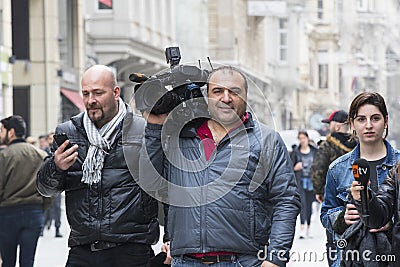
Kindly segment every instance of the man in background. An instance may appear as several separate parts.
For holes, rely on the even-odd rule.
[[[58,238],[63,237],[63,236],[60,231],[61,221],[61,194],[56,194],[52,199],[50,208],[45,211],[45,219],[44,226],[48,229],[46,230],[50,230],[52,222],[54,219],[55,231],[55,237]],[[51,145],[50,141],[53,142],[52,133],[48,134],[50,135],[44,134],[39,136],[39,145],[40,149],[44,150],[51,157],[50,143]],[[43,236],[43,232],[42,230],[41,236]]]
[[[45,135],[40,135],[38,139],[39,141],[39,147],[50,155],[50,146],[48,142],[48,135],[44,134]]]
[[[38,192],[36,188],[36,174],[40,167],[43,160],[48,154],[25,141],[26,124],[22,117],[15,115],[1,120],[1,129],[0,136],[1,144],[8,145],[0,153],[0,253],[3,261],[2,267],[15,266],[17,248],[19,245],[19,266],[29,267],[33,266],[37,243],[44,221],[44,205],[46,201]]]

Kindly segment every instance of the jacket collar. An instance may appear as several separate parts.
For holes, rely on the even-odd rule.
[[[18,143],[25,143],[26,141],[22,138],[16,138],[18,139],[13,139],[15,140],[11,141],[9,145],[15,144]]]
[[[72,123],[77,129],[77,130],[87,138],[87,134],[84,128],[83,121],[83,117],[85,112],[81,112],[75,116],[71,117],[71,119],[70,119]],[[132,109],[131,108],[128,104],[124,103],[126,107],[127,111],[127,115],[129,113],[132,113]],[[123,121],[125,120],[122,120],[120,124],[117,127],[122,129]]]
[[[182,130],[180,134],[180,137],[186,137],[190,138],[198,136],[197,131],[198,128],[202,125],[204,121],[210,119],[208,118],[199,118],[185,125]],[[255,123],[250,112],[247,112],[248,116],[248,118],[245,122],[244,124],[244,129],[246,130],[254,128]],[[243,129],[243,127],[239,125],[239,127],[232,131],[229,135],[232,136]]]
[[[353,140],[350,140],[351,136],[350,134],[346,133],[338,132],[334,132],[329,136],[327,137],[327,141],[339,147],[344,150],[344,151],[349,152],[358,144],[357,141]]]
[[[392,147],[388,141],[384,139],[384,141],[386,148],[387,152],[385,160],[385,161],[381,164],[389,167],[393,167],[397,163],[396,158],[396,150]],[[351,168],[355,160],[359,159],[360,157],[360,144],[358,144],[351,153],[350,160],[350,168]]]

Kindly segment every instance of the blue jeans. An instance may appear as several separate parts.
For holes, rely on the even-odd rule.
[[[31,267],[33,266],[37,243],[39,237],[44,223],[44,213],[41,205],[24,205],[26,206],[4,207],[0,208],[0,252],[3,262],[1,267],[14,267],[16,264],[16,255],[18,244],[19,246],[19,263],[20,267]]]
[[[215,267],[257,267],[261,266],[262,263],[263,262],[256,257],[258,256],[246,255],[241,254],[243,255],[234,256],[235,259],[231,262],[226,262],[214,263],[210,266]],[[183,256],[179,256],[177,257],[173,257],[171,267],[206,267],[211,265],[204,264],[201,261],[187,257]]]

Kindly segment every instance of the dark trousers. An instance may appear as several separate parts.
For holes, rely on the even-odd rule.
[[[301,203],[301,207],[300,218],[301,224],[305,224],[306,222],[309,226],[311,222],[312,206],[313,201],[315,201],[315,194],[313,191],[305,190],[304,189],[300,187],[299,189],[300,193]]]
[[[150,245],[137,244],[133,243],[127,243],[115,247],[98,251],[92,252],[89,245],[84,245],[71,247],[70,249],[66,267],[107,267],[111,266],[126,267],[145,267],[150,258],[154,257],[154,253]]]
[[[34,263],[34,259],[39,236],[44,223],[44,213],[41,205],[27,205],[25,206],[21,206],[0,208],[0,252],[3,263],[2,262],[2,267],[14,267],[16,264],[16,255],[18,244],[19,246],[19,263],[20,267],[32,267]]]
[[[61,224],[61,194],[59,194],[53,198],[52,201],[50,208],[45,211],[45,225],[49,227],[51,226],[52,220],[54,220],[55,226],[57,228],[59,228]]]

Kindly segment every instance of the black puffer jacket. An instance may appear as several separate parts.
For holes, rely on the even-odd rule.
[[[129,111],[121,124],[115,140],[108,154],[105,158],[101,181],[90,186],[81,182],[82,174],[82,165],[87,153],[89,143],[87,135],[83,126],[83,113],[74,117],[68,122],[62,124],[57,127],[56,133],[65,132],[69,138],[71,143],[79,145],[78,151],[79,155],[78,159],[66,172],[60,172],[55,169],[53,156],[47,158],[38,173],[37,186],[40,193],[46,196],[52,196],[65,190],[67,218],[71,228],[69,240],[69,246],[73,246],[92,243],[99,240],[121,243],[126,242],[153,244],[158,241],[159,233],[159,227],[157,217],[157,202],[137,186],[139,153],[141,147],[145,123],[143,119],[133,114]],[[129,156],[129,169],[124,157],[125,149]],[[56,144],[53,144],[53,149],[56,149]]]

